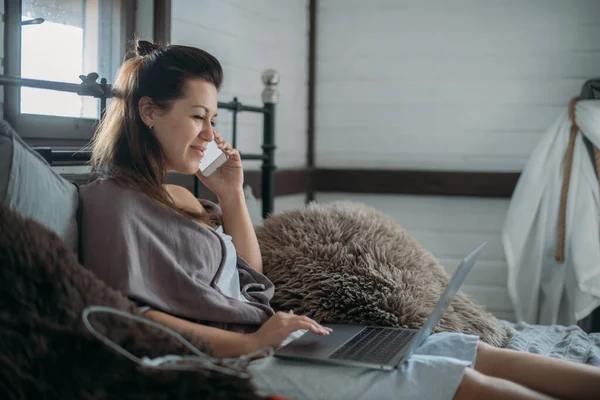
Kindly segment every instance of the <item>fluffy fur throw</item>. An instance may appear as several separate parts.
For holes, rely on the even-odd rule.
[[[345,202],[321,205],[313,203],[305,208],[272,215],[257,231],[266,275],[275,283],[276,291],[271,305],[280,310],[293,309],[295,313],[307,315],[321,322],[335,322],[418,328],[423,325],[450,279],[441,265],[407,231],[381,212],[361,204]],[[496,318],[460,292],[454,299],[435,330],[459,332],[478,335],[486,342],[495,346],[503,346],[507,335]]]
[[[250,382],[244,379],[204,369],[186,372],[162,371],[140,366],[119,354],[91,335],[84,326],[81,317],[83,309],[91,305],[103,305],[134,313],[137,309],[128,299],[105,285],[77,263],[73,253],[64,244],[59,237],[33,220],[24,219],[0,204],[0,398],[5,399],[174,399],[258,399]],[[131,320],[106,314],[92,314],[89,320],[97,330],[139,357],[146,356],[152,358],[168,354],[186,354],[190,353],[179,341],[157,329]],[[211,353],[210,349],[197,338],[187,335],[187,339],[206,353]]]

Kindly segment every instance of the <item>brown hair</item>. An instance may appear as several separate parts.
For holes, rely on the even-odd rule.
[[[176,206],[172,198],[163,186],[166,176],[166,159],[160,144],[151,131],[141,120],[138,105],[140,98],[148,96],[154,104],[165,111],[170,110],[174,101],[183,97],[188,79],[201,79],[212,84],[219,90],[222,84],[223,76],[221,65],[215,57],[204,51],[194,47],[175,45],[160,46],[146,41],[137,40],[135,54],[124,62],[117,74],[113,87],[114,94],[95,135],[90,144],[92,152],[91,162],[92,173],[99,177],[113,179],[122,186],[141,191],[150,197],[190,218],[211,222],[207,215],[184,210]]]

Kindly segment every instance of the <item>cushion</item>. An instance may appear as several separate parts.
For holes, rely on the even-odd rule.
[[[259,399],[249,379],[199,367],[187,372],[159,370],[136,364],[115,351],[89,333],[82,322],[82,310],[91,305],[107,306],[135,314],[137,307],[124,296],[105,285],[77,262],[75,256],[57,235],[32,219],[24,218],[4,205],[0,206],[0,398],[15,399],[163,399],[171,398],[192,399]],[[154,358],[169,354],[189,354],[189,350],[173,337],[151,326],[108,314],[92,314],[89,319],[94,328],[136,356]],[[210,355],[212,349],[198,337],[184,333],[185,337],[197,348]]]
[[[293,309],[295,313],[309,316],[318,321],[404,327],[417,329],[422,327],[449,281],[449,277],[444,268],[405,230],[393,220],[379,211],[358,203],[346,202],[336,202],[329,204],[311,204],[304,208],[274,214],[265,220],[264,225],[256,230],[262,255],[265,274],[275,285],[276,290],[271,305],[278,310]],[[455,297],[434,332],[448,331],[479,335],[484,341],[495,346],[505,345],[506,333],[496,318],[460,291]]]
[[[77,187],[62,177],[51,168],[44,158],[28,146],[9,125],[6,121],[0,121],[0,203],[7,204],[9,208],[16,210],[22,215],[34,219],[60,236],[71,250],[78,254],[78,233],[77,216],[78,200]]]

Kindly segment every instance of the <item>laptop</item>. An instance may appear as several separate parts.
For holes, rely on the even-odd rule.
[[[299,338],[281,347],[273,354],[277,357],[291,359],[358,366],[386,370],[392,370],[400,367],[423,343],[438,323],[450,302],[458,291],[487,242],[484,242],[463,259],[426,322],[420,330],[399,328],[344,324],[321,324],[334,330],[329,335],[323,336],[308,331]]]

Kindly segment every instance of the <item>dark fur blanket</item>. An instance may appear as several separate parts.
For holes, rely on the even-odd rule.
[[[377,210],[357,203],[338,202],[322,205],[313,203],[305,208],[272,215],[257,232],[263,259],[265,274],[275,283],[276,291],[271,305],[280,310],[293,309],[295,313],[308,315],[321,322],[338,322],[421,328],[449,280],[449,276],[432,255],[420,246],[414,238],[393,220]],[[497,319],[460,292],[452,302],[435,331],[451,331],[478,335],[486,342],[495,346],[503,346],[507,335]]]
[[[128,299],[109,288],[78,264],[73,254],[56,235],[32,220],[25,220],[0,204],[0,399],[7,399],[200,399],[258,399],[249,381],[204,369],[189,372],[159,371],[139,366],[114,351],[88,333],[81,320],[82,309],[90,305],[103,305],[134,313],[137,309]],[[138,356],[156,357],[168,354],[188,354],[180,342],[153,327],[122,318],[102,314],[90,316],[90,321],[96,329]],[[188,335],[188,339],[198,348],[208,353],[212,350],[198,339]]]

